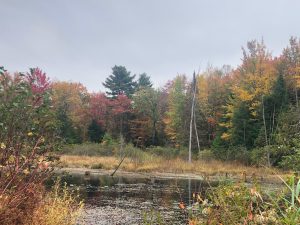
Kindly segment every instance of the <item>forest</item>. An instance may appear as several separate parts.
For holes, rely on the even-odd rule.
[[[123,65],[114,65],[103,83],[106,92],[89,92],[85,86],[78,82],[52,80],[41,68],[30,68],[28,72],[11,72],[0,66],[0,224],[48,224],[78,224],[84,208],[83,198],[88,201],[89,194],[101,191],[95,198],[113,196],[109,191],[123,187],[131,189],[121,194],[135,193],[129,199],[141,193],[145,197],[150,190],[152,199],[164,190],[168,199],[180,189],[178,179],[182,182],[181,190],[188,191],[188,200],[180,200],[177,209],[167,213],[161,209],[165,202],[143,212],[143,224],[178,224],[166,221],[164,214],[173,213],[171,217],[181,224],[300,224],[299,202],[300,184],[297,180],[300,167],[300,110],[299,106],[300,82],[300,40],[292,36],[279,56],[273,56],[262,40],[249,41],[242,49],[241,63],[235,67],[225,65],[219,68],[211,66],[202,71],[195,71],[191,74],[178,74],[171,80],[159,87],[155,86],[146,72],[136,75]],[[144,189],[137,182],[132,186],[113,180],[115,173],[148,182]],[[285,187],[279,186],[282,192],[271,195],[271,190],[264,192],[266,184],[277,185],[274,181],[274,172],[280,175],[278,179]],[[198,189],[191,193],[191,182],[199,183],[199,175],[208,185],[204,193]],[[77,193],[74,187],[76,171],[82,177],[78,190],[88,194]],[[188,162],[189,133],[194,133],[191,140],[192,162]],[[163,179],[177,184],[170,192],[170,184],[163,186]],[[211,185],[210,178],[219,182],[217,186]],[[117,208],[109,208],[117,218]],[[64,185],[60,179],[72,179]],[[95,74],[95,83],[99,77],[105,75]],[[101,174],[95,180],[91,174]],[[63,178],[52,179],[61,173]]]
[[[273,56],[262,41],[251,41],[242,49],[243,57],[240,64],[234,69],[230,66],[224,66],[220,68],[209,66],[205,71],[196,73],[196,82],[195,127],[199,142],[199,148],[195,134],[192,141],[194,157],[203,151],[218,159],[225,160],[235,160],[250,165],[276,166],[286,169],[298,169],[299,163],[299,102],[298,98],[300,81],[300,41],[293,36],[287,46],[279,56]],[[159,88],[152,87],[151,77],[144,73],[137,76],[130,73],[128,69],[123,66],[113,66],[112,71],[103,84],[106,89],[106,93],[89,93],[81,83],[57,81],[52,83],[51,90],[53,105],[60,127],[60,133],[65,143],[71,144],[89,142],[101,143],[103,140],[124,138],[126,143],[130,143],[146,151],[153,146],[171,147],[183,151],[187,151],[191,110],[193,80],[191,75],[178,75]]]

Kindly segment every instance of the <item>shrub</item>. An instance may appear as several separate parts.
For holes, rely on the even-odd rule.
[[[210,149],[205,149],[201,151],[200,151],[198,155],[198,159],[208,161],[215,159],[215,157],[213,153]]]
[[[47,194],[39,205],[34,211],[31,218],[26,224],[31,225],[42,225],[40,224],[47,225],[74,225],[78,220],[82,212],[83,206],[83,202],[79,200],[79,196],[75,192],[68,189],[66,183],[61,187],[60,180],[57,180],[50,193]]]
[[[296,152],[294,154],[286,155],[282,157],[282,161],[279,164],[279,166],[285,169],[290,169],[296,171],[300,171],[300,149],[298,149],[292,152]]]
[[[146,149],[147,152],[151,154],[153,154],[157,156],[163,157],[167,159],[169,159],[177,157],[179,154],[180,150],[176,148],[168,147],[154,146],[156,147],[151,147]]]
[[[205,195],[204,199],[201,194],[193,194],[194,203],[191,208],[187,210],[184,206],[180,207],[186,212],[189,211],[189,224],[206,224],[217,225],[221,224],[228,225],[248,224],[273,225],[295,225],[300,224],[300,204],[299,200],[300,194],[300,180],[296,183],[295,177],[291,177],[288,182],[287,182],[280,178],[285,185],[285,187],[272,193],[263,193],[260,187],[257,185],[250,187],[241,183],[236,184],[227,182],[223,183],[217,187],[210,188]]]
[[[138,164],[142,163],[146,161],[150,161],[152,160],[152,156],[146,152],[145,152],[142,150],[133,146],[132,144],[127,144],[124,149],[126,156],[131,159],[134,163]]]
[[[6,224],[22,224],[24,219],[31,214],[40,199],[43,192],[43,182],[48,176],[52,165],[48,154],[57,147],[58,140],[57,133],[57,123],[54,111],[51,106],[50,88],[51,84],[44,73],[39,68],[31,69],[29,73],[23,74],[18,73],[11,75],[2,68],[0,68],[0,151],[0,167],[1,171],[0,182],[0,221]]]
[[[102,145],[107,146],[113,145],[118,143],[113,139],[109,133],[105,133],[102,139]]]

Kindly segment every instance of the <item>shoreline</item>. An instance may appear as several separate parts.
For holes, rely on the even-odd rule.
[[[235,174],[228,174],[227,176],[223,174],[211,175],[202,174],[196,173],[185,173],[163,172],[135,172],[122,170],[120,169],[115,173],[114,177],[123,177],[149,179],[186,179],[201,180],[209,182],[210,181],[219,181],[230,180],[234,182],[255,183],[255,182],[265,184],[274,184],[278,185],[283,183],[278,177],[278,175],[265,175],[259,178],[253,178],[250,174],[245,176],[243,173],[240,177]],[[90,175],[109,176],[114,172],[114,170],[104,169],[95,169],[80,167],[65,167],[61,168],[55,168],[53,173],[60,174],[66,173],[73,174],[79,174],[83,175],[89,173]]]

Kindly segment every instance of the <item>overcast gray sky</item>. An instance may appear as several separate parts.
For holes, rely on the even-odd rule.
[[[241,48],[250,40],[263,38],[269,49],[276,55],[287,45],[290,36],[300,36],[300,0],[146,0],[17,0],[0,0],[0,64],[10,71],[27,71],[29,67],[40,67],[52,78],[60,80],[75,81],[83,83],[91,91],[104,90],[102,83],[109,74],[113,65],[123,65],[134,74],[146,73],[151,76],[155,86],[160,86],[180,72],[191,76],[192,72],[200,67],[204,70],[208,63],[218,66],[225,64],[235,66],[240,63],[242,55]]]

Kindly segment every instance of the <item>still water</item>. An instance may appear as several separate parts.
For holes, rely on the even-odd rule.
[[[71,187],[79,187],[81,195],[85,202],[85,206],[83,218],[77,224],[93,225],[136,224],[144,224],[145,221],[155,220],[155,218],[159,218],[165,224],[186,224],[187,218],[186,213],[179,208],[179,203],[184,202],[187,206],[193,203],[192,194],[202,192],[207,189],[208,185],[201,180],[190,179],[158,178],[153,177],[147,178],[136,178],[133,176],[128,177],[122,176],[118,176],[112,177],[108,175],[92,174],[78,174],[68,174],[63,176],[63,180]]]

